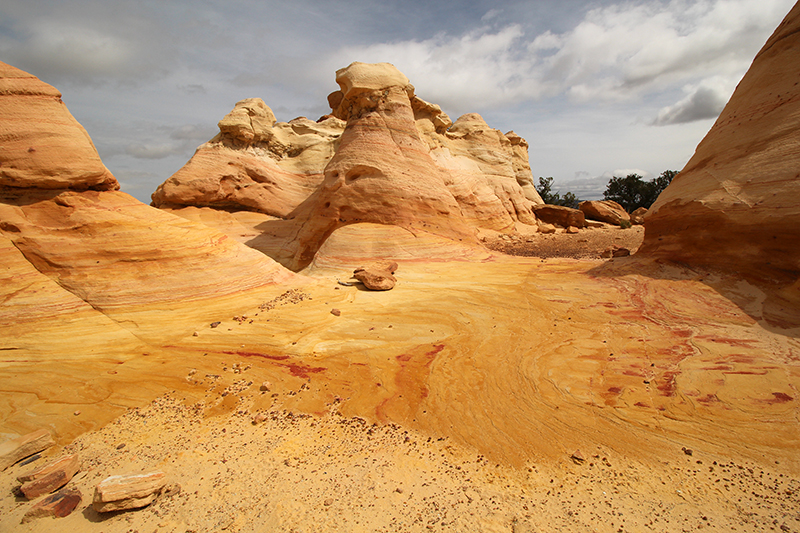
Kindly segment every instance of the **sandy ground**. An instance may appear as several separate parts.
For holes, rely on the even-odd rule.
[[[557,233],[547,234],[538,233],[530,235],[504,235],[486,239],[483,243],[489,248],[509,255],[548,258],[599,259],[603,251],[613,247],[622,247],[628,249],[633,255],[640,246],[644,237],[644,227],[635,225],[627,229],[623,229],[615,226],[608,225],[603,228],[585,228],[575,234],[567,234],[564,229],[559,229]]]
[[[6,355],[1,403],[8,430],[45,424],[57,429],[59,444],[34,463],[0,472],[0,531],[175,532],[236,531],[362,531],[613,532],[636,531],[800,531],[800,479],[798,475],[797,330],[776,330],[756,317],[762,301],[753,287],[709,283],[707,275],[680,272],[655,278],[624,272],[624,260],[605,262],[592,255],[612,245],[638,247],[640,228],[594,230],[489,244],[516,246],[516,253],[556,254],[567,259],[490,258],[484,262],[402,264],[397,288],[383,295],[337,284],[347,273],[319,270],[317,283],[249,307],[214,307],[203,320],[171,312],[172,337],[152,338],[146,353],[100,362],[95,354],[66,354],[54,363],[47,355]],[[79,487],[85,497],[77,510],[66,518],[19,523],[33,503],[15,495],[17,475],[63,452],[78,452],[83,468],[69,486]],[[90,506],[94,486],[109,475],[164,470],[174,490],[144,509],[98,516]],[[616,264],[623,269],[610,276],[605,268]]]
[[[773,468],[695,452],[690,455],[678,448],[664,450],[660,464],[635,462],[604,448],[582,450],[583,463],[569,459],[514,468],[494,462],[444,437],[432,437],[394,425],[370,424],[361,418],[340,416],[334,403],[326,416],[295,414],[280,407],[288,395],[264,393],[245,379],[235,379],[224,391],[237,398],[233,411],[219,415],[219,378],[202,378],[209,388],[206,400],[187,406],[178,398],[162,397],[143,409],[135,408],[102,430],[81,436],[64,450],[81,454],[84,468],[72,482],[85,496],[80,509],[65,519],[42,519],[20,526],[20,520],[30,505],[22,498],[0,498],[0,529],[6,531],[189,532],[220,531],[306,532],[319,531],[440,531],[539,532],[546,531],[607,532],[638,531],[800,531],[800,481]],[[143,510],[98,515],[89,504],[93,487],[109,473],[164,471],[170,476],[171,492]],[[34,465],[13,467],[0,478],[0,492],[10,494],[15,484],[10,477]],[[266,413],[265,422],[253,423],[255,413]]]

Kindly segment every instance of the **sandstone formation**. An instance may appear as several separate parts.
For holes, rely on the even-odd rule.
[[[543,203],[534,187],[525,140],[512,132],[505,135],[489,127],[478,114],[466,114],[453,123],[440,107],[417,98],[408,79],[392,65],[355,63],[336,73],[341,89],[328,97],[333,112],[315,123],[301,117],[286,124],[276,124],[272,111],[259,99],[242,100],[219,124],[220,134],[199,148],[194,157],[153,194],[153,206],[180,210],[188,206],[236,210],[250,210],[293,221],[285,231],[286,239],[277,252],[248,243],[295,269],[308,265],[319,246],[338,227],[358,222],[388,224],[432,232],[451,239],[475,244],[475,228],[514,232],[516,224],[536,225],[532,207]],[[205,219],[214,226],[211,216]]]
[[[579,208],[584,214],[585,218],[613,224],[619,226],[625,221],[630,221],[631,217],[619,203],[608,200],[602,201],[585,201],[580,203]]]
[[[505,224],[522,227],[494,193],[472,205],[453,191],[449,172],[435,160],[469,148],[469,138],[504,141],[467,116],[450,139],[446,116],[413,100],[403,79],[389,70],[356,67],[341,76],[342,91],[329,100],[349,124],[318,188],[295,209],[293,220],[260,213],[187,206],[184,219],[148,207],[117,191],[0,189],[0,433],[14,436],[47,426],[65,454],[79,452],[92,469],[71,479],[72,488],[43,498],[53,516],[63,516],[100,483],[99,510],[146,503],[154,493],[170,493],[158,477],[102,479],[117,472],[163,472],[187,491],[144,512],[98,518],[91,509],[57,520],[59,530],[87,532],[285,530],[341,531],[436,528],[455,531],[610,530],[796,530],[800,497],[798,441],[800,283],[795,279],[777,297],[742,278],[638,257],[602,261],[571,256],[513,257],[468,244],[477,227],[500,240],[521,241]],[[403,281],[390,291],[369,291],[337,281],[381,256],[400,262]],[[30,531],[19,523],[39,508],[12,493],[22,467],[0,473],[0,531]],[[232,145],[254,144],[260,125],[241,109],[220,126]],[[575,234],[528,235],[555,247],[602,231],[610,244],[644,230],[613,231],[597,228]],[[240,241],[255,241],[262,248],[307,264],[304,277],[291,273]],[[360,146],[405,162],[385,167],[358,150]],[[453,147],[442,149],[418,131],[427,123]],[[385,223],[347,212],[352,204],[370,214],[387,212]],[[231,236],[202,225],[202,220],[221,221]],[[484,226],[472,224],[479,204],[489,215]],[[481,168],[507,168],[502,158]],[[433,117],[423,120],[415,105]]]
[[[79,489],[73,488],[66,488],[45,498],[38,502],[29,510],[24,515],[22,521],[23,524],[38,518],[44,518],[48,517],[57,518],[63,518],[69,516],[80,504],[82,500],[82,494]]]
[[[115,190],[119,188],[117,181],[102,163],[86,131],[71,115],[62,101],[60,92],[37,78],[12,66],[0,62],[0,187],[35,187],[40,189]]]
[[[271,109],[259,98],[238,101],[233,111],[219,122],[220,133],[211,140],[200,147],[189,162],[159,187],[152,196],[154,206],[161,207],[210,206],[224,209],[249,210],[285,218],[314,192],[323,179],[323,169],[334,153],[345,122],[329,116],[317,123],[302,117],[286,123],[277,123]]]
[[[693,157],[653,204],[645,218],[645,239],[639,253],[692,265],[717,268],[761,278],[775,277],[795,281],[800,271],[800,176],[797,162],[800,143],[800,95],[796,85],[800,70],[800,5],[795,5],[761,50],[712,128],[698,146]]]
[[[639,207],[630,214],[630,219],[633,224],[638,225],[642,225],[644,222],[644,216],[648,211],[648,209],[644,207]]]

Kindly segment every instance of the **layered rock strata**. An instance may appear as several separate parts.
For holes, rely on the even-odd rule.
[[[85,129],[74,119],[63,102],[59,91],[35,77],[10,65],[0,62],[0,187],[28,188],[33,187],[40,189],[109,190],[119,189],[119,184],[112,174],[106,169]]]
[[[751,276],[794,280],[800,273],[800,164],[800,93],[796,87],[800,74],[800,5],[796,5],[763,47],[717,120],[685,167],[659,197],[644,218],[646,231],[643,244],[638,253],[688,264],[736,271]]]

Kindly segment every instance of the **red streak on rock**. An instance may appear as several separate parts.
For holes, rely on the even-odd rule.
[[[753,343],[754,345],[757,341],[753,340],[737,339],[722,337],[711,335],[699,335],[694,338],[701,340],[706,340],[711,342],[728,344],[728,345],[732,346],[750,348],[754,348]]]
[[[697,400],[699,402],[707,404],[713,403],[719,401],[718,397],[714,394],[709,394],[704,397]]]
[[[675,395],[676,384],[675,380],[676,376],[681,372],[677,371],[666,371],[663,376],[664,382],[656,387],[661,392],[663,396],[671,397]]]
[[[642,402],[636,402],[634,405],[638,407],[649,408],[650,406]]]
[[[774,399],[766,400],[767,403],[772,404],[785,403],[793,400],[794,398],[784,393],[780,392],[773,392]]]
[[[308,374],[313,373],[318,373],[322,372],[327,369],[323,367],[310,367],[302,364],[290,363],[286,365],[290,372],[293,376],[302,378],[306,379],[309,377]]]
[[[272,355],[255,352],[239,351],[224,351],[221,353],[232,355],[238,355],[244,357],[258,357],[267,359],[272,360],[280,361],[289,359],[291,357],[284,355]]]
[[[743,371],[727,371],[723,372],[724,374],[735,375],[766,375],[767,371],[760,372],[754,371],[747,371],[741,370]]]
[[[721,366],[707,367],[703,368],[703,370],[712,371],[717,370],[728,371],[732,370],[732,367],[725,365],[719,365]]]

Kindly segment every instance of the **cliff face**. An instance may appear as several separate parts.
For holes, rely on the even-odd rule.
[[[796,5],[760,51],[723,111],[686,166],[661,195],[645,217],[645,240],[638,253],[693,265],[712,267],[762,278],[797,278],[800,268],[800,150],[800,5]]]

